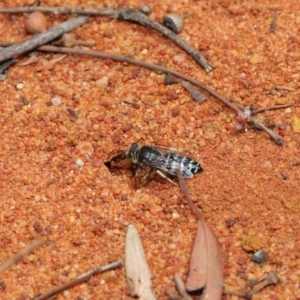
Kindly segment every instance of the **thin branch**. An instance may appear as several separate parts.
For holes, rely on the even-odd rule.
[[[51,13],[56,15],[60,14],[64,14],[93,15],[103,16],[111,18],[117,18],[118,14],[118,9],[110,8],[102,8],[80,7],[52,7],[32,6],[27,6],[23,7],[5,8],[0,8],[0,13],[18,14],[23,13],[29,13],[37,11],[45,13]]]
[[[23,42],[16,43],[0,51],[0,62],[4,61],[8,59],[27,52],[47,43],[51,41],[56,38],[60,37],[63,33],[68,32],[82,25],[88,21],[88,16],[79,16],[79,17],[71,19],[53,28],[35,36],[32,38]]]
[[[242,109],[219,94],[210,88],[191,77],[181,73],[165,67],[145,62],[140,61],[129,57],[116,54],[108,53],[97,51],[59,47],[45,45],[38,48],[36,50],[47,52],[51,52],[64,53],[86,55],[97,57],[101,58],[110,59],[121,62],[125,62],[143,67],[161,73],[171,74],[178,77],[182,79],[190,82],[206,91],[227,106],[233,110],[238,114],[243,113]],[[277,145],[283,145],[283,139],[278,135],[272,131],[259,121],[253,118],[249,118],[249,122],[258,128],[263,130],[273,138]],[[4,42],[0,42],[0,46],[5,46],[8,44]]]
[[[293,103],[290,103],[286,104],[273,106],[262,108],[256,110],[252,110],[251,114],[252,112],[252,114],[256,114],[264,111],[278,109],[287,108],[293,106]]]
[[[184,180],[182,176],[181,172],[178,168],[176,171],[180,186],[188,202],[191,209],[196,216],[198,220],[203,220],[203,219],[198,209],[194,203],[192,199],[189,194],[188,190],[184,182]]]
[[[259,129],[263,130],[274,140],[277,145],[282,146],[284,142],[283,138],[275,133],[275,132],[270,129],[265,125],[259,121],[260,120],[254,118],[250,118],[249,123],[253,125],[255,127]]]
[[[29,244],[23,249],[15,255],[7,260],[5,263],[0,266],[0,274],[1,274],[8,269],[14,264],[22,260],[24,256],[30,253],[42,245],[46,242],[44,239],[38,239],[40,240],[35,240]]]
[[[80,275],[74,279],[68,282],[56,287],[49,291],[33,299],[36,300],[44,300],[49,298],[75,285],[88,281],[90,277],[96,274],[122,266],[122,262],[120,261],[116,261],[116,262],[99,267],[91,270],[85,273]]]
[[[208,73],[212,71],[213,67],[200,53],[179,37],[173,32],[167,28],[156,22],[148,18],[146,15],[139,11],[133,9],[125,8],[118,9],[116,8],[102,8],[76,7],[57,7],[53,8],[47,7],[23,7],[21,8],[4,8],[0,9],[0,13],[22,13],[29,12],[38,11],[46,13],[61,14],[68,14],[72,13],[90,15],[94,15],[105,16],[111,18],[116,18],[127,21],[136,22],[144,26],[147,26],[159,32],[170,39],[176,44],[193,57],[196,62]]]
[[[170,39],[185,51],[208,73],[212,71],[213,67],[202,55],[183,40],[177,35],[169,29],[154,21],[150,19],[144,14],[138,11],[131,9],[120,9],[118,17],[119,20],[123,20],[137,22],[143,26],[147,26],[151,28],[156,30]]]
[[[115,60],[116,61],[125,62],[147,68],[157,72],[165,73],[169,73],[192,83],[198,86],[212,95],[219,100],[232,109],[237,113],[240,111],[235,105],[225,98],[210,88],[191,77],[165,67],[137,60],[130,57],[116,54],[108,53],[97,51],[86,50],[80,49],[75,49],[63,47],[47,46],[42,46],[35,50],[47,52],[51,52],[66,53],[86,55]]]

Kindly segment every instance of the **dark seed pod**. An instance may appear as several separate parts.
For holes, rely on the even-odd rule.
[[[163,25],[168,28],[175,33],[178,34],[182,31],[183,27],[183,17],[180,16],[176,14],[168,14],[168,15],[164,17],[163,21]]]
[[[142,4],[139,9],[139,11],[146,15],[147,15],[152,11],[151,7],[147,4]]]
[[[266,260],[266,252],[263,250],[258,250],[258,251],[254,253],[251,259],[253,262],[258,263],[264,263]]]

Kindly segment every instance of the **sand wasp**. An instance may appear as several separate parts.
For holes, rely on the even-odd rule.
[[[163,172],[176,176],[176,170],[179,169],[181,173],[183,178],[192,178],[196,173],[204,171],[198,162],[193,159],[186,156],[180,154],[176,151],[172,149],[165,149],[157,147],[151,146],[140,146],[136,143],[132,143],[128,149],[125,153],[126,157],[134,164],[138,165],[138,169],[135,175],[137,181],[138,176],[144,168],[151,168],[142,179],[142,182],[146,180],[154,170],[161,176],[169,181],[174,184],[175,184],[171,179],[166,176]]]

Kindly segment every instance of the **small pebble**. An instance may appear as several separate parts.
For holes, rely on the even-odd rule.
[[[259,55],[255,54],[253,54],[250,59],[250,63],[253,65],[257,64],[261,62],[261,57]]]
[[[185,57],[181,55],[176,55],[173,57],[174,61],[181,62],[185,60]]]
[[[109,83],[108,77],[104,77],[96,81],[97,86],[101,88],[106,88],[108,85],[108,81]]]
[[[272,169],[272,163],[269,161],[265,161],[263,165],[263,168],[268,169]]]
[[[84,161],[80,159],[77,159],[76,162],[77,165],[81,167],[84,165]]]
[[[22,82],[20,84],[19,82],[16,86],[17,89],[19,90],[23,89],[24,85]]]
[[[258,250],[258,251],[254,253],[251,259],[253,262],[258,263],[264,263],[266,260],[266,252],[263,250]]]
[[[287,113],[287,114],[292,112],[292,111],[291,107],[287,107],[289,108],[285,109],[285,113]]]
[[[52,106],[59,106],[62,102],[62,101],[60,96],[55,96],[51,99],[51,103],[54,105]]]

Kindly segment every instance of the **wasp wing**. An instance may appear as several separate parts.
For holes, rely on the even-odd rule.
[[[179,169],[184,179],[185,178],[192,178],[194,175],[189,168],[188,168],[182,164],[180,160],[176,159],[180,157],[176,155],[171,159],[165,156],[157,156],[155,160],[147,161],[148,166],[154,168],[154,169],[158,169],[165,172],[170,174],[176,176],[176,170]]]

